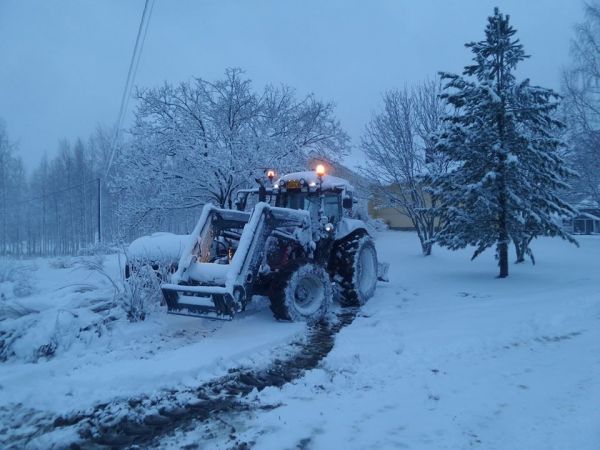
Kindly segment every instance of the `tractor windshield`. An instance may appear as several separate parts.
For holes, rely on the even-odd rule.
[[[310,195],[305,192],[290,192],[286,194],[285,203],[285,207],[292,209],[318,210],[319,206],[319,197],[315,195]]]
[[[317,218],[320,205],[320,196],[314,193],[300,192],[288,192],[284,197],[283,206],[292,209],[302,209],[308,211]],[[330,222],[335,223],[338,221],[341,215],[341,208],[339,196],[335,194],[325,194],[324,199],[324,212]]]

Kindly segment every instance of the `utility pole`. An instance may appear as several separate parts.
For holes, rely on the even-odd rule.
[[[98,243],[102,243],[101,226],[101,179],[97,177],[97,229]]]

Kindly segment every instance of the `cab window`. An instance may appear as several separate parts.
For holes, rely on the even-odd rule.
[[[301,209],[306,210],[316,217],[320,207],[320,198],[318,194],[314,194],[310,195],[304,192],[288,192],[284,197],[282,202],[284,207],[292,209]],[[341,218],[341,210],[340,197],[337,195],[324,195],[324,213],[330,222],[335,223]]]
[[[324,212],[326,216],[330,222],[335,223],[339,221],[341,213],[340,197],[336,195],[326,195],[324,199]]]

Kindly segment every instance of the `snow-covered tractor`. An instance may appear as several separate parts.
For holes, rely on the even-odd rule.
[[[373,295],[378,277],[385,278],[386,265],[378,264],[375,246],[364,222],[346,217],[353,204],[353,188],[347,181],[327,174],[321,164],[315,171],[291,173],[274,182],[274,171],[268,171],[269,187],[260,182],[260,187],[237,192],[236,210],[218,208],[210,204],[205,205],[200,218],[188,241],[182,249],[182,255],[170,282],[161,284],[161,288],[170,313],[226,319],[243,310],[254,295],[268,296],[272,312],[277,319],[285,320],[315,322],[325,315],[335,295],[343,306],[360,306]],[[243,211],[250,203],[255,203],[250,212]]]

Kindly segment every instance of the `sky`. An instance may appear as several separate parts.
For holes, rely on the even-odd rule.
[[[139,87],[156,86],[166,81],[174,83],[196,77],[215,79],[221,77],[227,67],[241,67],[259,90],[268,83],[294,86],[299,96],[311,93],[322,99],[335,102],[337,117],[352,138],[353,152],[349,164],[360,163],[359,139],[365,125],[380,106],[383,92],[436,77],[438,71],[460,72],[471,58],[463,43],[482,39],[486,20],[496,6],[511,17],[512,23],[531,58],[522,63],[519,74],[537,84],[558,89],[560,85],[560,69],[569,61],[569,48],[574,25],[583,18],[583,3],[578,0],[273,0],[156,0],[135,83]],[[89,136],[98,124],[111,126],[116,123],[124,84],[145,0],[0,0],[0,116],[6,124],[10,138],[18,143],[20,154],[29,170],[37,165],[44,153],[55,155],[59,140]],[[125,124],[130,122],[135,104],[132,100]]]

